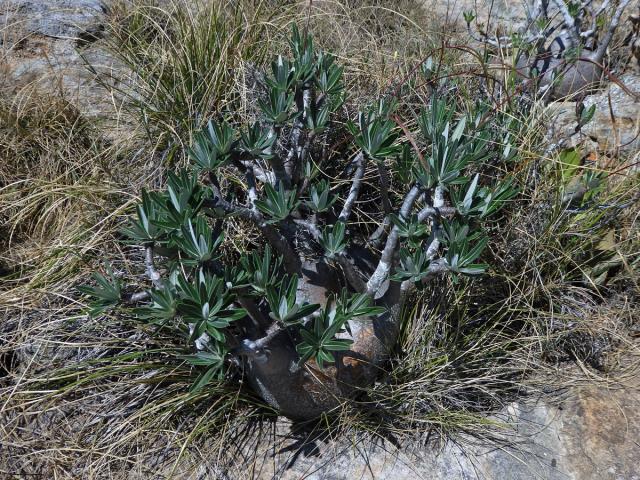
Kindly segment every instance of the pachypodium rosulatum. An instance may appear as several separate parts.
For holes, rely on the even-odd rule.
[[[135,244],[143,246],[149,289],[129,294],[115,274],[95,274],[95,285],[81,288],[94,299],[91,305],[94,315],[119,305],[133,305],[136,318],[177,332],[185,349],[177,358],[190,363],[199,374],[193,388],[198,389],[213,381],[233,381],[243,376],[263,399],[284,414],[297,419],[315,418],[374,382],[397,339],[400,317],[407,300],[438,275],[464,276],[482,274],[488,268],[479,260],[488,241],[483,224],[518,193],[510,179],[493,180],[486,172],[514,161],[516,149],[509,144],[509,116],[496,113],[478,99],[471,108],[459,106],[447,92],[454,87],[443,81],[432,81],[431,99],[417,111],[389,95],[362,110],[354,121],[337,121],[346,109],[343,70],[331,55],[315,50],[312,37],[294,27],[290,41],[292,58],[277,57],[262,84],[258,120],[250,125],[235,125],[217,118],[195,136],[187,153],[192,167],[169,173],[165,191],[143,191],[137,213],[123,233]],[[264,244],[228,263],[219,256],[225,223],[230,217],[259,231]],[[397,122],[399,114],[415,117],[413,134]],[[223,182],[230,168],[241,181]],[[421,69],[421,75],[434,77],[430,67]]]
[[[540,96],[552,99],[583,96],[599,86],[605,71],[604,64],[607,51],[621,22],[624,12],[632,0],[605,1],[529,0],[523,3],[526,15],[526,23],[517,31],[510,32],[508,36],[493,36],[479,28],[477,35],[471,25],[477,18],[473,11],[463,12],[470,36],[476,40],[499,49],[507,49],[515,52],[515,64],[506,70],[515,70],[516,75]],[[498,70],[505,70],[503,65]]]

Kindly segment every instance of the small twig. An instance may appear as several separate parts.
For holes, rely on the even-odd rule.
[[[497,37],[493,39],[489,38],[488,34],[480,30],[477,31],[482,37],[477,37],[472,30],[471,23],[467,23],[467,31],[470,37],[475,41],[479,43],[491,45],[492,47],[499,48],[513,48],[513,43],[510,41],[512,37]],[[528,40],[524,40],[524,41],[528,43]]]
[[[417,156],[419,161],[425,170],[425,171],[429,171],[429,166],[424,157],[418,145],[414,136],[413,136],[408,128],[401,120],[397,115],[393,114],[391,117],[394,122],[403,130],[403,132],[409,141],[413,149]]]

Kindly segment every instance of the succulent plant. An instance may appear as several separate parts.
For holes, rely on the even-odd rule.
[[[93,298],[93,315],[120,304],[134,304],[137,319],[172,329],[184,338],[184,351],[177,356],[201,372],[193,387],[200,388],[212,381],[232,381],[243,374],[263,400],[292,418],[314,418],[365,386],[372,384],[396,339],[402,308],[415,290],[427,287],[431,279],[441,275],[465,276],[482,274],[488,268],[480,260],[488,240],[482,224],[518,193],[510,179],[494,182],[489,175],[472,173],[503,159],[502,151],[492,148],[492,137],[505,138],[497,113],[492,122],[473,122],[476,113],[446,95],[447,86],[416,114],[418,130],[410,140],[394,118],[404,106],[390,96],[362,108],[354,122],[336,122],[337,109],[345,102],[343,71],[333,56],[315,49],[311,36],[294,27],[291,39],[292,58],[277,57],[264,84],[265,94],[258,104],[262,117],[248,127],[213,118],[205,129],[195,134],[187,154],[192,166],[170,174],[165,191],[143,192],[136,214],[124,232],[132,242],[144,246],[149,289],[126,295],[117,278],[96,275],[97,286],[82,289]],[[247,223],[260,232],[265,242],[233,262],[218,252],[223,240],[220,225],[231,217]],[[357,204],[365,190],[381,203],[375,235],[360,217]],[[234,169],[245,182],[219,182],[227,169]],[[346,140],[337,154],[328,149],[327,143],[337,137]],[[390,192],[389,178],[401,178]],[[325,172],[340,172],[347,182]],[[364,177],[379,181],[374,187]]]

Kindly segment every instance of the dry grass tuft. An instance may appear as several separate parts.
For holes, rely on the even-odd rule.
[[[107,143],[96,126],[86,121],[74,106],[61,97],[41,96],[30,90],[24,90],[10,101],[0,103],[1,126],[0,135],[3,168],[0,174],[0,213],[2,237],[2,260],[5,269],[11,272],[5,280],[3,290],[21,286],[28,290],[17,290],[3,297],[3,303],[24,302],[21,298],[29,289],[46,292],[59,282],[68,283],[84,255],[96,247],[113,226],[113,218],[122,213],[116,206],[131,201],[131,194],[124,196],[122,190],[112,183],[116,177],[112,173],[120,154],[118,146]]]
[[[169,158],[183,149],[185,141],[189,141],[194,130],[201,127],[213,116],[241,109],[244,100],[240,86],[244,80],[244,64],[249,63],[261,64],[268,45],[268,21],[272,14],[262,1],[222,2],[173,0],[169,1],[145,0],[133,2],[121,2],[113,9],[105,46],[117,62],[118,69],[98,70],[98,77],[102,83],[123,105],[123,110],[134,116],[145,129],[151,143],[164,151],[169,145],[170,153],[164,152]]]

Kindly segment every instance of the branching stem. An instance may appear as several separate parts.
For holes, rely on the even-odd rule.
[[[629,4],[631,0],[622,0],[619,4],[612,18],[605,36],[600,43],[594,57],[592,59],[597,62],[601,62],[605,55],[608,47],[613,38],[616,31],[619,25],[621,17],[624,11]]]
[[[358,198],[366,168],[366,159],[364,153],[360,152],[354,160],[356,167],[356,171],[354,175],[349,193],[342,210],[338,218],[339,221],[347,222],[349,218],[354,205]]]
[[[367,286],[357,268],[353,263],[352,259],[346,254],[344,252],[335,256],[335,259],[342,269],[347,280],[351,286],[356,292],[361,293],[365,292]]]
[[[288,273],[293,274],[299,273],[302,263],[300,258],[286,238],[277,229],[274,225],[267,223],[259,211],[235,205],[222,198],[206,199],[204,205],[214,209],[219,208],[223,210],[224,214],[228,216],[237,216],[251,222],[258,227],[272,247],[273,247],[283,256],[283,264]]]
[[[375,271],[371,276],[366,286],[366,293],[376,298],[380,288],[388,276],[392,268],[393,258],[397,248],[399,239],[399,228],[395,224],[389,235],[380,259]],[[413,186],[406,196],[399,212],[399,217],[404,219],[408,216],[412,208],[420,193],[420,188],[417,186]]]

